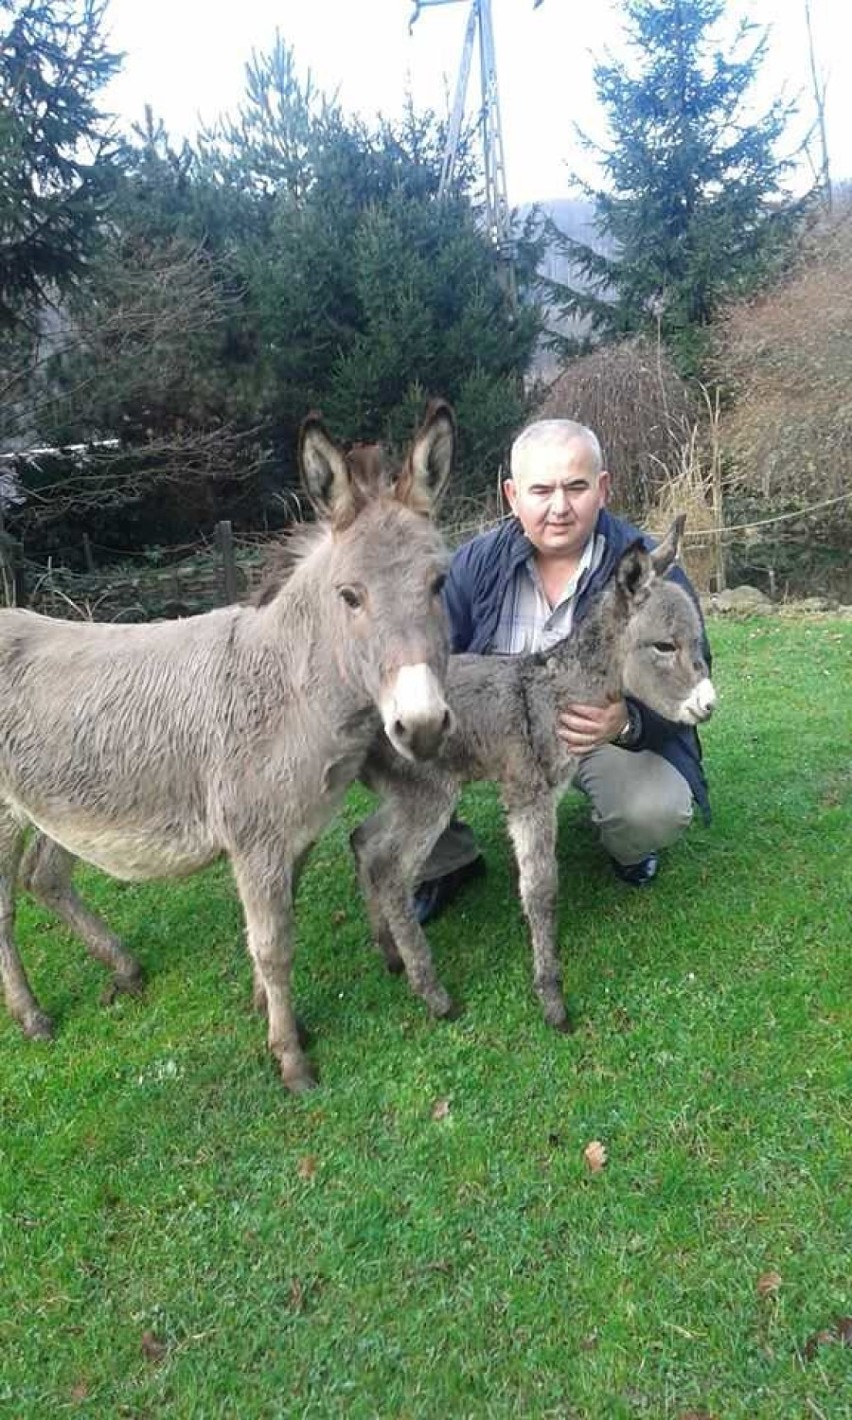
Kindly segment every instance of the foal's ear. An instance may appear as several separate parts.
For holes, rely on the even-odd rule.
[[[631,602],[643,600],[648,588],[655,577],[655,573],[650,554],[640,539],[636,539],[622,554],[616,567],[615,582],[620,592]]]
[[[346,521],[351,515],[355,501],[351,476],[345,453],[328,432],[319,413],[311,412],[303,421],[299,431],[298,458],[303,487],[317,513],[322,517],[332,519],[336,522]]]
[[[651,558],[656,576],[663,576],[680,554],[682,537],[686,519],[686,514],[679,514],[674,520],[666,535],[652,551]]]
[[[446,487],[453,467],[456,445],[456,423],[452,407],[444,400],[437,399],[430,402],[423,422],[416,435],[396,485],[395,496],[414,511],[426,514],[434,512]]]

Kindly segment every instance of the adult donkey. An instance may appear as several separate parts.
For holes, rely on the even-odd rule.
[[[558,710],[570,702],[601,703],[631,695],[667,720],[692,726],[708,718],[716,701],[705,658],[705,640],[700,614],[687,590],[663,576],[676,557],[685,518],[677,519],[662,543],[649,554],[639,541],[624,551],[614,575],[572,636],[545,653],[522,656],[451,656],[446,692],[457,722],[433,762],[419,766],[401,761],[385,735],[377,736],[360,776],[384,799],[380,809],[351,835],[374,937],[392,971],[406,970],[411,986],[437,1017],[453,1014],[452,1000],[437,978],[426,939],[410,908],[410,894],[422,865],[449,818],[463,784],[488,778],[499,783],[519,869],[520,891],[532,938],[535,986],[547,1022],[559,1030],[569,1029],[558,962],[556,924],[556,806],[577,765],[556,732]]]
[[[330,437],[318,416],[308,416],[300,434],[301,481],[322,521],[303,534],[288,577],[256,605],[231,606],[180,621],[136,626],[62,622],[17,609],[0,612],[0,972],[9,1010],[28,1037],[47,1038],[53,1029],[30,988],[13,939],[15,886],[27,824],[40,831],[21,866],[20,881],[80,935],[89,951],[114,971],[114,989],[136,989],[141,969],[103,921],[84,905],[70,883],[77,856],[121,879],[140,880],[189,874],[224,854],[230,858],[244,911],[257,1000],[268,1012],[268,1043],[289,1089],[300,1092],[315,1083],[299,1043],[290,994],[293,874],[298,860],[333,813],[380,725],[401,756],[414,760],[435,753],[451,721],[441,688],[449,656],[441,593],[447,552],[429,517],[450,475],[455,443],[454,417],[447,403],[433,402],[397,477],[376,445],[356,445],[347,453]]]

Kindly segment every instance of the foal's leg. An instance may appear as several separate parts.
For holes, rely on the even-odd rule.
[[[14,941],[15,899],[18,870],[23,844],[24,830],[5,808],[0,807],[0,975],[9,1012],[20,1025],[25,1035],[35,1039],[49,1039],[53,1032],[52,1021],[42,1010],[30,987]]]
[[[398,961],[403,963],[412,991],[423,999],[432,1014],[440,1018],[453,1018],[458,1009],[437,977],[428,942],[411,909],[411,893],[419,871],[449,819],[457,796],[456,786],[436,786],[431,790],[423,783],[406,793],[399,789],[351,838],[373,933],[390,970],[398,970]]]
[[[24,856],[19,875],[20,884],[54,913],[82,940],[90,954],[113,972],[113,980],[104,993],[104,1001],[110,1004],[118,993],[138,994],[141,989],[142,975],[141,967],[99,915],[87,907],[76,891],[71,881],[77,859],[53,840],[43,835],[37,835],[31,842]]]
[[[292,1008],[290,983],[294,945],[294,919],[292,897],[292,866],[285,861],[283,844],[269,842],[264,849],[232,856],[233,869],[246,920],[247,943],[253,966],[255,1003],[265,1000],[268,1023],[268,1046],[279,1065],[284,1084],[296,1094],[315,1087],[316,1080],[300,1045],[298,1024]],[[269,853],[274,848],[281,854],[277,861]]]
[[[571,1029],[563,997],[556,939],[556,924],[558,877],[556,858],[556,801],[546,791],[531,803],[513,804],[506,797],[507,819],[518,866],[520,896],[531,934],[534,969],[534,985],[543,1009],[545,1022],[564,1033]]]

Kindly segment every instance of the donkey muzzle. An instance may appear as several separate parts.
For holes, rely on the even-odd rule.
[[[712,682],[709,678],[705,678],[696,685],[691,693],[681,705],[680,719],[684,722],[693,725],[704,722],[710,718],[716,703],[716,693]]]
[[[446,735],[454,725],[452,713],[444,697],[440,683],[428,665],[422,664],[400,666],[393,682],[382,697],[381,710],[385,733],[397,751],[404,757],[411,760],[429,759],[437,754]]]

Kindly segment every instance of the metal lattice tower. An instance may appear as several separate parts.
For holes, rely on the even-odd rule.
[[[471,0],[440,176],[439,197],[449,193],[455,171],[474,46],[478,33],[479,43],[481,105],[479,120],[482,144],[485,187],[486,224],[512,304],[516,304],[514,253],[507,190],[491,8],[491,0]],[[434,5],[460,3],[460,0],[414,0],[415,6],[411,24],[418,18],[421,9]],[[542,0],[534,0],[535,8]]]

